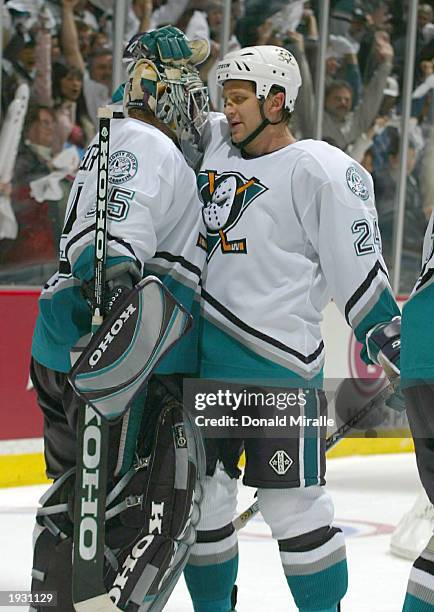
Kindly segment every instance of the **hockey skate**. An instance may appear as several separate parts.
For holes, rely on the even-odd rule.
[[[425,491],[421,491],[413,506],[401,519],[391,537],[390,545],[390,549],[393,554],[414,561],[425,547],[433,534],[434,526],[434,508],[427,496]]]

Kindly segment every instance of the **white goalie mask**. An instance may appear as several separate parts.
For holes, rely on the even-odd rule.
[[[195,141],[200,133],[209,110],[208,88],[203,84],[195,64],[206,58],[209,51],[208,41],[197,40],[190,43],[193,52],[192,57],[184,61],[163,62],[155,58],[151,59],[147,58],[148,51],[141,43],[141,33],[132,39],[124,53],[124,61],[128,63],[128,70],[130,77],[126,84],[124,95],[124,109],[137,108],[150,111],[160,120],[169,127],[180,142]]]
[[[192,66],[185,65],[175,66],[168,64],[157,64],[147,59],[141,59],[134,64],[131,77],[126,84],[124,96],[124,106],[126,110],[133,108],[149,110],[160,120],[167,125],[179,140],[189,140],[194,139],[205,121],[209,108],[207,88],[203,84],[196,69]]]

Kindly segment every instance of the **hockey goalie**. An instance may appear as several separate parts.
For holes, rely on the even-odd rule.
[[[59,271],[47,281],[41,295],[32,348],[31,376],[44,417],[44,437],[47,474],[55,482],[42,498],[35,522],[32,591],[57,591],[57,608],[63,612],[108,610],[155,611],[162,610],[188,559],[189,551],[195,541],[205,467],[201,436],[182,405],[182,378],[196,371],[200,277],[207,253],[203,245],[204,227],[193,173],[178,148],[179,141],[194,138],[195,123],[207,109],[207,95],[194,66],[207,57],[207,45],[200,45],[189,61],[180,66],[157,59],[133,39],[126,51],[130,75],[123,98],[123,117],[111,120],[108,158],[101,145],[102,130],[88,148],[70,193],[60,247]],[[104,323],[89,342],[97,283],[93,261],[99,246],[99,198],[106,185],[107,231],[105,236]],[[98,499],[93,493],[99,488],[106,495],[103,509],[105,537],[101,551],[94,545],[99,533],[94,533]],[[74,370],[81,382],[79,397],[67,378],[75,357],[83,350]],[[101,376],[78,376],[82,362],[99,365]],[[105,469],[97,465],[97,457],[108,451]],[[103,450],[102,423],[108,423],[108,439]],[[102,569],[101,586],[95,579],[98,563]],[[86,386],[95,394],[85,404]],[[81,568],[74,563],[78,554],[86,564]],[[95,397],[96,388],[103,386],[108,391]],[[84,428],[77,430],[78,417],[84,420]],[[76,482],[80,476],[82,487],[79,498]],[[35,603],[32,612],[45,608]]]

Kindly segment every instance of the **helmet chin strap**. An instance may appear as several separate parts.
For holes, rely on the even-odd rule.
[[[266,117],[263,109],[265,101],[265,98],[261,98],[259,101],[260,112],[262,121],[254,131],[242,141],[236,143],[232,141],[232,145],[244,152],[247,145],[251,143],[268,125],[275,125],[281,122],[279,121],[273,122],[269,121]]]

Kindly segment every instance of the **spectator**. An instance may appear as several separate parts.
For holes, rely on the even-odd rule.
[[[89,56],[92,52],[91,48],[92,38],[93,33],[92,29],[86,22],[76,19],[75,18],[75,22],[77,33],[80,49],[84,61],[88,60]]]
[[[52,75],[53,88],[54,108],[56,113],[57,127],[54,149],[56,153],[60,151],[66,142],[76,146],[83,152],[95,133],[94,127],[88,114],[83,92],[83,75],[77,68],[60,63],[53,64],[53,77]]]
[[[421,32],[424,43],[429,43],[433,39],[434,35],[434,26],[433,22],[434,12],[433,7],[426,3],[419,6],[418,11],[418,28]]]
[[[112,52],[107,49],[101,49],[94,52],[89,58],[89,71],[86,70],[84,76],[84,95],[89,114],[94,125],[97,129],[97,116],[98,108],[108,103],[111,97],[112,89]]]
[[[326,55],[326,85],[335,79],[340,80],[345,80],[351,87],[353,93],[352,106],[352,110],[357,106],[361,99],[362,95],[362,80],[358,62],[356,48],[345,38],[331,35],[329,41],[329,48]]]
[[[56,126],[52,145],[54,154],[59,153],[64,147],[67,142],[78,147],[83,151],[95,132],[94,128],[88,114],[83,94],[83,75],[77,67],[69,66],[64,62],[51,63],[51,36],[42,20],[37,33],[36,72],[32,98],[35,102],[49,107],[55,110]]]
[[[427,4],[421,4],[418,9],[418,14],[416,40],[416,66],[417,66],[421,58],[423,51],[423,47],[432,40],[433,27],[432,23],[433,10],[431,6]],[[407,32],[405,32],[393,42],[395,53],[395,70],[402,79],[404,64],[405,66],[405,57],[407,38]],[[404,7],[408,12],[408,7]]]
[[[354,143],[361,134],[368,131],[373,124],[378,113],[383,98],[383,94],[392,65],[393,55],[393,50],[385,33],[377,33],[376,46],[381,62],[375,74],[365,88],[363,98],[354,111],[351,111],[353,93],[351,87],[344,81],[331,82],[326,90],[325,99],[325,109],[323,125],[323,137],[335,141],[338,147],[345,151],[349,145]]]
[[[92,33],[90,41],[90,54],[94,53],[98,50],[102,48],[109,48],[109,38],[106,32],[102,31]]]
[[[373,172],[374,167],[373,164],[373,152],[372,148],[368,148],[364,153],[360,163],[371,175]]]
[[[399,88],[397,80],[391,76],[387,78],[387,83],[386,87],[383,91],[383,98],[378,115],[371,128],[360,136],[354,143],[349,146],[348,151],[353,158],[361,163],[368,148],[373,154],[373,166],[378,172],[387,162],[388,155],[390,144],[390,132],[389,127],[399,128],[401,124],[401,118],[396,115],[396,105],[399,94]]]
[[[23,132],[24,137],[17,156],[12,191],[12,202],[19,229],[16,240],[3,240],[0,261],[3,268],[1,276],[2,282],[19,282],[23,284],[36,283],[43,284],[50,273],[56,269],[58,243],[60,236],[64,213],[63,205],[67,202],[62,198],[56,201],[37,203],[31,194],[30,182],[51,174],[53,155],[52,145],[55,131],[55,122],[54,111],[47,107],[33,105],[29,110]]]
[[[14,97],[16,89],[21,82],[26,82],[31,86],[33,82],[36,59],[35,48],[36,43],[34,35],[28,34],[24,35],[17,33],[10,39],[8,44],[4,50],[4,56],[2,66],[2,82],[1,97],[2,117]]]
[[[408,149],[407,164],[407,175],[404,226],[403,241],[403,257],[401,279],[401,291],[410,291],[416,281],[420,267],[420,256],[427,220],[423,210],[419,184],[414,172],[416,161],[416,151],[414,143],[410,141]],[[400,138],[396,129],[393,134],[391,147],[389,152],[387,164],[381,172],[374,173],[374,181],[380,230],[383,241],[383,254],[389,269],[394,266],[391,261],[396,197],[396,193],[399,177],[399,156]]]
[[[74,10],[79,0],[62,0],[63,4],[62,23],[62,45],[65,57],[68,64],[77,68],[83,73],[83,91],[89,116],[97,130],[98,125],[97,112],[99,107],[109,102],[111,96],[112,54],[109,49],[100,49],[95,51],[89,58],[89,71],[81,52],[79,38],[74,17]]]

